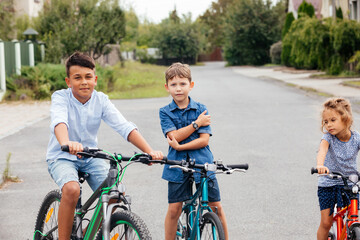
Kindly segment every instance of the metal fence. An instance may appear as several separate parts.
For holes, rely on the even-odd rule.
[[[45,52],[45,48],[44,44],[30,41],[20,41],[16,40],[10,41],[2,41],[0,38],[0,102],[6,90],[6,76],[10,76],[14,74],[19,75],[21,74],[21,66],[35,66],[36,63],[44,61]]]

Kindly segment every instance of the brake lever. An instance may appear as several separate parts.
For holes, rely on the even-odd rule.
[[[227,170],[219,173],[230,174],[231,174],[235,172],[242,172],[244,173],[248,170],[241,169],[231,169]]]
[[[185,172],[189,172],[193,173],[196,171],[193,169],[187,168],[182,166],[174,165],[173,165],[168,168],[178,168]]]

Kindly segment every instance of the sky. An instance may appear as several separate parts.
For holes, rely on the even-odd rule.
[[[163,19],[168,17],[170,12],[176,7],[177,12],[180,17],[184,14],[191,12],[193,21],[199,16],[203,14],[211,5],[214,0],[120,0],[120,5],[126,9],[132,7],[135,11],[141,22],[145,19],[145,18],[154,23],[160,23]]]

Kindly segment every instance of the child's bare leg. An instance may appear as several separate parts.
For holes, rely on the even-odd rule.
[[[174,240],[176,236],[177,226],[177,222],[181,214],[182,208],[182,202],[178,202],[176,203],[170,203],[168,207],[168,209],[165,220],[165,240]]]
[[[228,240],[229,238],[228,233],[227,222],[224,210],[221,204],[221,202],[209,202],[209,206],[212,208],[213,212],[217,213],[222,223],[225,235],[225,239]],[[216,206],[216,210],[215,208]]]
[[[317,232],[317,240],[327,240],[329,231],[333,223],[333,217],[331,214],[329,217],[330,211],[330,207],[329,209],[325,209],[321,211],[321,220],[320,225]]]
[[[59,240],[69,240],[70,238],[73,223],[75,207],[79,197],[80,193],[80,187],[78,183],[74,181],[72,181],[65,184],[62,189],[62,195],[59,208],[58,218],[58,222]]]

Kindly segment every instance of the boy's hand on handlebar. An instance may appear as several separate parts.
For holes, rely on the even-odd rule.
[[[82,144],[77,142],[70,141],[67,143],[63,145],[68,145],[69,147],[69,153],[73,155],[77,155],[77,157],[81,158],[82,156],[76,154],[76,153],[84,151],[83,150],[83,146]]]
[[[164,156],[162,152],[160,151],[153,151],[148,153],[152,158],[152,160],[162,160]]]
[[[318,174],[325,174],[330,172],[328,168],[322,165],[319,165],[315,168],[318,170]]]

